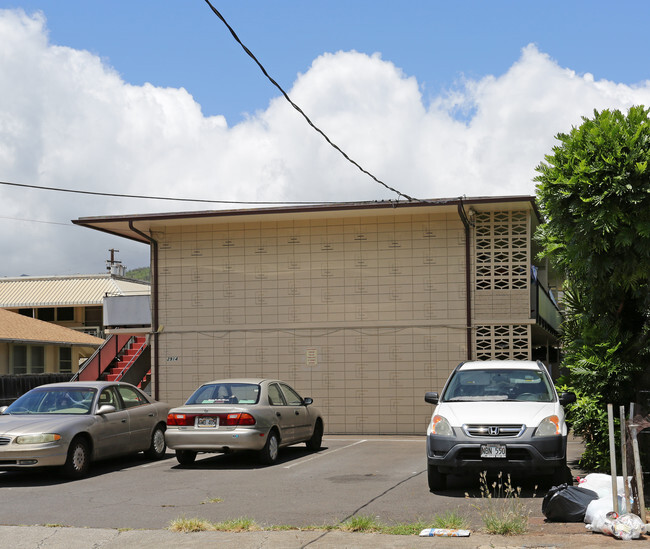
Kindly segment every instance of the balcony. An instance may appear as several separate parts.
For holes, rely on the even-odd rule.
[[[536,279],[531,282],[531,318],[534,318],[539,325],[556,336],[560,334],[561,330],[561,325],[563,318],[558,306],[550,294],[539,281]]]

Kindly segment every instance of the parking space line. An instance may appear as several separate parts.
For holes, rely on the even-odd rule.
[[[319,454],[313,456],[304,460],[294,463],[290,465],[284,466],[285,469],[289,469],[295,466],[300,465],[321,457],[355,446],[362,443],[367,442],[367,440],[363,439],[357,441],[353,443],[339,448]]]

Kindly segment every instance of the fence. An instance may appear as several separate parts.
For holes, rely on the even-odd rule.
[[[51,373],[47,374],[0,375],[0,406],[9,405],[20,396],[33,388],[46,383],[63,382],[69,382],[72,376],[72,373]]]

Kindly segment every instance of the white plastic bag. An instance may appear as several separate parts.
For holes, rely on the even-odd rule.
[[[598,517],[590,524],[586,524],[586,529],[595,532],[600,532],[604,534],[613,536],[617,539],[626,540],[639,539],[641,535],[646,532],[646,526],[640,518],[636,515],[629,513],[619,516],[615,512],[611,512],[602,517]]]
[[[583,488],[586,488],[596,492],[600,498],[608,497],[612,499],[612,476],[600,473],[590,473],[580,480],[578,485]],[[624,496],[625,491],[624,480],[622,476],[617,476],[617,495]],[[628,478],[628,484],[630,479],[632,477]]]

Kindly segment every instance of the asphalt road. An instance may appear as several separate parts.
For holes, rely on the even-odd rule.
[[[53,525],[104,528],[161,529],[177,518],[201,518],[216,522],[246,517],[262,525],[320,526],[339,523],[354,515],[371,516],[384,523],[411,523],[420,519],[427,520],[453,510],[467,517],[475,528],[482,524],[474,506],[481,503],[478,478],[452,478],[448,490],[435,495],[428,491],[426,476],[425,437],[389,437],[327,436],[319,453],[309,453],[302,444],[283,450],[278,463],[269,467],[259,466],[254,455],[243,454],[221,455],[200,455],[193,466],[184,468],[179,466],[172,452],[168,452],[167,458],[157,462],[148,462],[140,455],[113,461],[93,464],[89,477],[75,481],[63,480],[54,471],[0,472],[0,525]],[[522,487],[521,500],[531,509],[531,517],[541,517],[541,502],[547,486],[535,487],[539,479],[513,479],[513,485]],[[570,451],[577,455],[579,442],[570,442]]]

